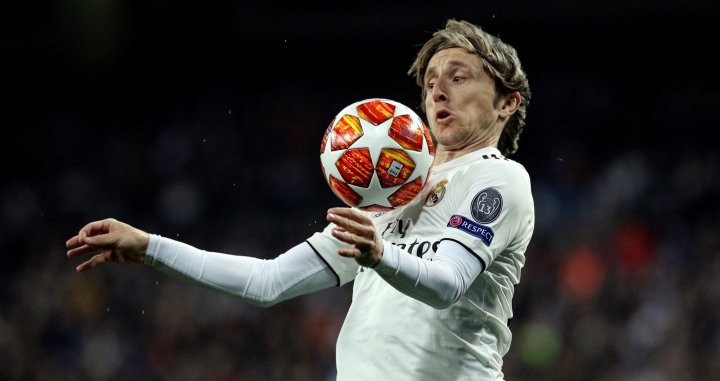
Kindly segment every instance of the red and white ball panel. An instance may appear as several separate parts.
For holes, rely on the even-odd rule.
[[[327,128],[321,144],[321,162],[324,176],[334,193],[348,205],[365,210],[388,210],[405,204],[414,198],[420,191],[426,180],[433,159],[434,149],[429,130],[422,120],[413,110],[402,104],[388,99],[369,99],[351,104],[339,112]]]

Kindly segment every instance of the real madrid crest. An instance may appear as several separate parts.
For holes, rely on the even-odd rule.
[[[426,198],[424,205],[430,207],[437,205],[443,198],[445,194],[446,190],[445,185],[449,182],[446,180],[441,180],[435,187],[432,192],[430,192]]]

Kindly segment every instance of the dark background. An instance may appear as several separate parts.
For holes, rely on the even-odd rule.
[[[1,126],[0,175],[0,379],[117,380],[131,379],[238,380],[334,379],[334,344],[350,299],[351,287],[329,290],[262,309],[180,282],[143,266],[105,266],[83,275],[73,272],[79,261],[65,259],[64,242],[88,221],[109,217],[210,250],[271,258],[323,227],[325,208],[340,204],[322,179],[318,157],[320,140],[328,122],[342,107],[362,99],[384,96],[419,109],[419,90],[406,72],[421,44],[450,17],[475,22],[517,48],[534,92],[518,153],[511,157],[526,166],[533,181],[537,225],[514,301],[513,345],[503,364],[507,380],[711,380],[720,378],[720,211],[719,156],[715,138],[720,114],[717,48],[720,8],[712,2],[505,1],[501,2],[369,3],[347,6],[330,3],[180,3],[168,1],[64,0],[46,4],[16,4],[0,12]]]

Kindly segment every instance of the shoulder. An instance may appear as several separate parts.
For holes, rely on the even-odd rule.
[[[468,170],[457,182],[460,186],[461,192],[465,193],[465,198],[472,197],[472,204],[476,206],[488,200],[503,204],[507,207],[517,210],[533,209],[531,184],[529,175],[524,166],[520,163],[497,154],[486,156],[482,155],[468,164]]]
[[[518,162],[503,156],[498,152],[488,152],[490,153],[480,152],[474,153],[459,171],[458,175],[458,179],[471,187],[487,185],[491,185],[517,187],[529,187],[530,183],[530,178],[528,173],[524,166]]]

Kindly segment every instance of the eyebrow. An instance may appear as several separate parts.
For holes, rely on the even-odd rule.
[[[452,61],[448,61],[447,66],[448,66],[454,69],[455,67],[465,68],[472,71],[472,67],[466,63],[462,61],[454,60],[450,60]],[[432,75],[436,75],[437,74],[437,70],[433,67],[429,67],[426,71],[424,78],[425,79]]]

